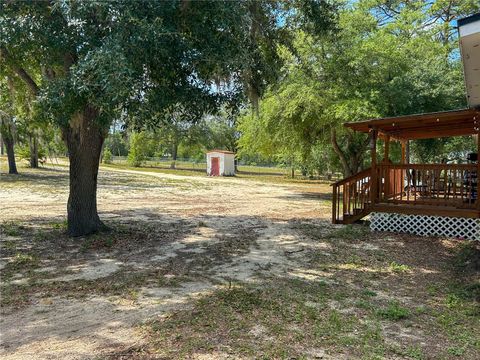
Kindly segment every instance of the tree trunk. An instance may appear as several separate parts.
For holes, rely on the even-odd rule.
[[[4,144],[6,149],[9,168],[9,174],[18,174],[15,157],[14,148],[15,140],[14,135],[14,126],[13,121],[5,119],[0,119],[0,135]]]
[[[344,177],[348,177],[352,175],[352,170],[349,165],[346,157],[344,153],[338,144],[336,137],[336,131],[333,127],[331,130],[331,140],[332,146],[335,152],[339,158],[341,163],[344,170]]]
[[[175,169],[176,168],[176,164],[178,149],[178,142],[179,141],[175,140],[172,146],[172,162],[170,167],[171,169]]]
[[[29,143],[30,149],[30,167],[33,168],[38,168],[38,143],[35,134],[31,134]]]
[[[14,149],[14,142],[13,138],[9,137],[5,137],[4,140],[6,146],[6,150],[8,159],[9,170],[9,174],[18,174],[15,158]]]
[[[96,110],[88,107],[82,112],[75,114],[71,119],[69,128],[63,128],[63,135],[66,142],[69,153],[70,165],[70,190],[67,208],[68,218],[68,232],[70,236],[82,236],[97,232],[106,228],[104,224],[101,222],[97,212],[97,201],[96,197],[98,172],[101,149],[107,132],[101,130],[94,122],[97,115]]]
[[[4,155],[4,144],[3,137],[0,133],[0,155]]]

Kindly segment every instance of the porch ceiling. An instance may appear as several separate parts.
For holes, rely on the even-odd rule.
[[[359,132],[368,133],[375,128],[381,137],[389,136],[393,139],[401,140],[420,139],[446,137],[470,135],[479,133],[480,123],[480,109],[462,109],[459,110],[420,114],[386,118],[374,119],[358,122],[343,124],[347,127]]]

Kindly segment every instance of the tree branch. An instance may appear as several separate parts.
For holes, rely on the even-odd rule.
[[[16,64],[11,57],[8,51],[5,47],[0,47],[0,57],[6,60],[7,63],[11,68],[26,84],[29,88],[33,95],[38,95],[39,91],[39,87],[30,75],[21,67]]]

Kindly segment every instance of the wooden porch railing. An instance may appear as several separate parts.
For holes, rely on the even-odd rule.
[[[368,214],[368,208],[370,201],[371,167],[356,174],[332,184],[333,188],[332,217],[332,223],[348,223],[353,222]]]
[[[416,205],[428,206],[432,209],[443,207],[450,209],[477,209],[477,164],[378,164],[373,170],[369,168],[354,175],[339,181],[333,184],[332,223],[351,223],[358,220],[367,215],[378,205],[384,204],[405,205],[411,206]]]
[[[376,170],[378,183],[376,188],[378,192],[375,197],[377,203],[409,204],[453,207],[458,209],[467,208],[475,208],[475,201],[477,197],[477,187],[476,164],[378,164]]]

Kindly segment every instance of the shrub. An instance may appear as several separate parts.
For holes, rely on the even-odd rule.
[[[113,157],[111,152],[109,148],[105,148],[103,152],[102,161],[103,163],[108,164],[112,163]]]
[[[132,166],[137,167],[141,166],[147,159],[148,143],[146,136],[144,132],[140,132],[138,133],[132,133],[130,140],[130,147],[128,155],[128,164]]]
[[[18,146],[16,150],[16,154],[19,158],[20,160],[24,160],[29,162],[31,154],[30,147],[28,144],[25,144],[21,146]],[[44,148],[39,145],[37,150],[38,152],[38,159],[46,159],[46,152]]]

